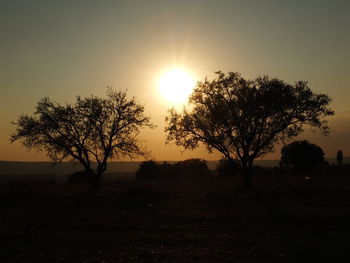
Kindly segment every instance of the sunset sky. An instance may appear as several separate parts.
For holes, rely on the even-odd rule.
[[[350,155],[350,1],[295,0],[291,1],[248,1],[203,0],[191,1],[150,0],[136,1],[33,1],[0,0],[0,87],[1,91],[0,112],[0,160],[16,161],[41,161],[48,160],[45,153],[29,152],[18,143],[10,144],[9,138],[15,127],[10,123],[23,113],[33,113],[35,104],[45,95],[60,103],[73,101],[77,95],[87,96],[92,95],[105,96],[106,86],[112,86],[115,90],[127,89],[130,97],[134,96],[146,109],[146,113],[158,127],[141,133],[141,137],[156,160],[179,160],[192,157],[216,160],[220,158],[219,154],[207,154],[204,148],[181,154],[181,148],[165,145],[164,120],[167,110],[173,103],[165,98],[159,90],[158,82],[169,69],[181,68],[196,80],[214,77],[214,71],[238,71],[247,79],[266,74],[290,82],[307,79],[312,91],[326,93],[333,98],[332,107],[336,114],[329,119],[331,133],[327,138],[307,128],[300,138],[307,139],[323,148],[327,157],[335,157],[337,150],[342,149],[346,157]],[[279,149],[274,154],[266,155],[264,159],[279,158]]]

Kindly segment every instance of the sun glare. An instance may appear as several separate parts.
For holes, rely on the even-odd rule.
[[[158,89],[161,97],[174,104],[178,104],[186,102],[193,89],[195,86],[195,79],[187,71],[180,69],[172,69],[167,71],[160,77],[158,85]]]

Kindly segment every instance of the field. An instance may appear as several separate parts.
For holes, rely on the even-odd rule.
[[[210,176],[182,176],[156,179],[144,182],[138,181],[106,181],[97,193],[91,194],[87,185],[79,184],[40,182],[18,182],[6,183],[0,186],[0,262],[350,262],[349,242],[350,232],[350,175],[340,172],[336,174],[309,175],[310,179],[305,179],[305,175],[258,175],[254,182],[256,188],[248,194],[241,187],[241,177],[222,178]]]

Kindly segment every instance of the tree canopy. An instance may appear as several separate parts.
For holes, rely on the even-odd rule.
[[[186,149],[194,149],[201,143],[205,144],[209,152],[217,150],[228,160],[239,159],[244,172],[245,185],[248,189],[251,185],[250,172],[254,159],[273,151],[276,143],[286,141],[300,134],[305,124],[320,129],[323,134],[328,134],[329,130],[328,124],[324,117],[335,114],[329,107],[331,100],[326,94],[317,94],[313,92],[305,81],[300,81],[290,84],[278,79],[266,76],[257,78],[253,80],[246,80],[238,73],[230,72],[226,74],[218,70],[217,78],[211,81],[206,78],[198,83],[189,100],[189,108],[184,108],[181,114],[174,109],[170,109],[166,118],[167,125],[165,129],[167,133],[167,143],[172,141]]]
[[[284,146],[281,150],[281,159],[280,163],[283,167],[283,165],[290,165],[294,167],[298,171],[307,171],[311,170],[316,166],[325,163],[324,154],[322,148],[314,144],[309,142],[306,139],[301,141],[295,141],[289,144]]]
[[[336,157],[338,163],[341,167],[343,164],[343,152],[340,150],[338,150]]]
[[[115,91],[110,88],[107,91],[107,98],[102,98],[94,96],[83,98],[78,96],[73,104],[60,104],[52,101],[48,98],[41,99],[36,106],[36,110],[33,115],[22,114],[14,124],[17,130],[11,136],[11,142],[20,141],[26,148],[45,151],[52,160],[58,162],[69,158],[82,164],[87,174],[92,175],[94,184],[98,187],[100,176],[107,168],[107,160],[125,157],[134,157],[147,155],[147,151],[142,147],[137,138],[141,127],[153,127],[149,117],[144,116],[144,107],[136,102],[135,98],[128,99],[126,92],[119,91]],[[93,169],[93,161],[97,164],[96,170]]]

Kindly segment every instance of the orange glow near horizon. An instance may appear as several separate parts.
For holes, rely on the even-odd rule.
[[[76,97],[106,97],[106,87],[111,86],[114,90],[127,91],[128,98],[135,97],[136,101],[145,108],[145,113],[157,127],[151,130],[142,128],[139,139],[155,160],[183,160],[190,157],[217,160],[222,156],[217,152],[209,153],[205,147],[183,153],[183,148],[172,144],[166,144],[165,121],[168,109],[175,108],[180,113],[185,105],[188,111],[194,105],[188,105],[188,99],[198,81],[212,80],[216,78],[215,71],[238,72],[247,80],[266,75],[291,83],[298,81],[308,81],[312,92],[329,94],[333,101],[331,106],[336,115],[329,118],[330,134],[326,137],[305,127],[305,132],[295,139],[306,139],[322,148],[327,156],[335,158],[337,151],[341,149],[345,157],[350,156],[350,80],[349,75],[350,17],[348,13],[350,1],[318,1],[317,6],[311,1],[290,1],[286,4],[279,1],[227,1],[146,1],[130,1],[83,1],[39,1],[24,1],[20,5],[15,1],[2,1],[0,11],[1,20],[0,63],[1,72],[0,83],[0,161],[49,161],[46,152],[30,151],[19,142],[11,143],[9,139],[16,128],[14,124],[22,114],[33,115],[38,102],[45,97],[62,104],[74,102]],[[279,159],[281,149],[276,146],[276,151],[263,156],[264,159]]]

